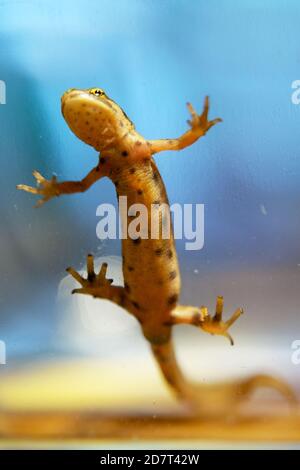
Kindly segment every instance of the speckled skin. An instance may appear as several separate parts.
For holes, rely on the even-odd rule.
[[[140,322],[145,335],[152,343],[163,342],[170,337],[170,326],[165,326],[169,319],[170,312],[176,305],[180,290],[180,276],[173,236],[168,239],[151,239],[151,235],[148,229],[148,238],[133,240],[129,238],[122,240],[123,266],[123,271],[126,293],[132,304],[133,313]],[[123,168],[120,174],[118,189],[118,194],[128,196],[128,207],[138,202],[144,204],[149,211],[149,218],[148,227],[151,227],[151,204],[158,203],[168,203],[166,192],[163,182],[154,162],[149,160],[140,164]],[[132,168],[136,169],[132,180]]]
[[[67,270],[82,286],[72,292],[110,300],[122,306],[140,322],[144,335],[150,343],[157,362],[167,382],[180,399],[192,404],[203,413],[228,412],[242,399],[258,386],[274,387],[289,398],[293,400],[293,394],[289,387],[281,381],[270,376],[260,375],[231,383],[200,386],[192,384],[186,380],[180,370],[174,353],[171,335],[172,326],[180,323],[191,324],[209,333],[225,336],[234,344],[227,330],[244,311],[238,309],[227,322],[222,322],[223,298],[218,297],[214,316],[209,315],[206,307],[181,306],[177,305],[180,291],[180,276],[172,232],[169,239],[152,239],[148,229],[148,238],[124,239],[122,243],[124,286],[114,286],[106,276],[107,265],[103,264],[99,274],[95,274],[92,254],[87,257],[87,279],[82,278],[72,267]],[[127,207],[140,202],[149,210],[148,226],[151,226],[151,204],[169,204],[164,184],[153,159],[155,153],[166,150],[180,150],[192,144],[207,132],[212,126],[222,120],[218,118],[208,122],[209,101],[206,97],[203,113],[198,116],[192,106],[187,104],[191,114],[190,129],[177,139],[147,140],[138,133],[124,111],[99,88],[83,90],[71,89],[62,96],[62,113],[71,130],[82,140],[96,149],[100,153],[98,165],[82,180],[77,182],[57,182],[55,177],[48,181],[38,172],[33,172],[39,186],[35,188],[25,185],[18,185],[18,189],[41,195],[38,206],[55,196],[85,191],[96,181],[105,176],[110,178],[115,185],[118,196],[127,196]],[[132,220],[128,217],[127,224]]]
[[[143,204],[149,211],[149,220],[148,227],[151,228],[151,204],[168,203],[165,187],[158,170],[152,158],[151,144],[136,132],[133,125],[122,110],[105,95],[96,96],[85,91],[71,90],[62,98],[62,112],[71,129],[83,140],[96,148],[101,154],[99,165],[99,172],[108,176],[115,185],[118,196],[126,196],[128,207],[137,203]],[[170,325],[166,326],[170,316],[170,312],[177,303],[180,287],[180,278],[175,247],[172,234],[170,239],[151,239],[150,232],[147,239],[141,239],[133,240],[128,237],[122,241],[124,289],[120,296],[118,303],[122,303],[141,323],[145,336],[153,343],[163,343],[170,337]],[[99,127],[96,133],[96,123],[102,122],[104,139],[99,139]]]

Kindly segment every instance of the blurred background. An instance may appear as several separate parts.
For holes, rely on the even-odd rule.
[[[0,366],[0,407],[7,408],[72,405],[78,382],[86,385],[76,402],[78,406],[101,406],[108,401],[113,388],[116,400],[123,393],[127,376],[135,382],[135,399],[154,407],[158,386],[168,396],[136,322],[119,309],[105,302],[70,297],[73,281],[65,278],[65,267],[83,268],[87,252],[109,260],[111,272],[121,282],[119,241],[99,241],[96,236],[96,207],[103,202],[117,204],[114,188],[110,181],[102,180],[85,193],[51,201],[39,209],[34,209],[35,197],[15,190],[17,183],[33,184],[32,170],[37,169],[48,178],[55,172],[59,180],[80,179],[97,163],[97,153],[78,140],[69,130],[60,113],[60,97],[67,88],[101,87],[124,108],[139,132],[148,138],[176,137],[186,130],[188,115],[185,103],[190,100],[200,113],[206,93],[211,97],[211,117],[221,116],[223,121],[202,140],[182,152],[167,152],[156,157],[172,203],[205,203],[205,242],[202,251],[185,251],[183,242],[177,242],[183,285],[181,302],[214,307],[216,295],[225,295],[226,315],[242,305],[246,313],[231,330],[237,345],[232,349],[223,338],[214,338],[188,327],[178,327],[175,334],[180,360],[187,373],[201,381],[244,375],[254,370],[276,372],[297,386],[300,370],[291,360],[292,342],[300,337],[300,287],[299,208],[300,186],[299,131],[300,107],[291,103],[292,81],[299,79],[300,53],[299,31],[300,5],[297,0],[220,0],[204,1],[164,0],[14,1],[0,1],[0,79],[6,82],[6,104],[0,105],[0,221],[1,282],[0,287],[0,339],[6,342],[8,364]],[[47,374],[41,375],[40,369],[45,363],[65,366],[50,377],[56,388],[49,394]],[[105,394],[103,383],[94,388],[95,370],[108,366]],[[83,369],[68,369],[74,360],[83,360]],[[59,383],[67,378],[71,384],[67,392]],[[142,374],[148,371],[146,393]],[[94,367],[89,376],[87,369],[92,363]]]

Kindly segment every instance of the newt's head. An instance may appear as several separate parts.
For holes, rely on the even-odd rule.
[[[102,89],[98,88],[92,88],[90,89],[70,89],[63,94],[61,101],[61,105],[62,113],[67,123],[76,136],[99,151],[105,149],[116,146],[118,141],[133,129],[133,125],[123,110],[112,100],[108,97]]]

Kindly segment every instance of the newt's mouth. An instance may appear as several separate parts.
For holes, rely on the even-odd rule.
[[[63,116],[64,114],[64,109],[67,101],[71,100],[79,96],[84,91],[72,88],[70,89],[69,89],[62,95],[61,100],[61,109]]]
[[[61,110],[64,117],[65,117],[65,109],[66,105],[76,99],[81,103],[81,107],[88,106],[89,103],[99,103],[107,109],[112,108],[111,103],[105,98],[100,97],[89,93],[85,90],[71,88],[64,93],[61,98]]]

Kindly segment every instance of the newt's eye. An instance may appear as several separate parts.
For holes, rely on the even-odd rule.
[[[96,89],[92,89],[91,88],[90,93],[96,96],[103,96],[105,94],[104,91],[98,88],[94,88]]]

